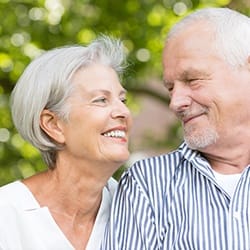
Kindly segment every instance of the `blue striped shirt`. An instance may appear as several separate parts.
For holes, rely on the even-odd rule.
[[[156,250],[160,249],[169,250],[250,250],[250,168],[246,167],[239,181],[232,197],[230,197],[216,181],[212,170],[207,160],[199,152],[189,149],[184,142],[177,150],[166,155],[158,156],[138,161],[122,177],[117,191],[114,197],[111,213],[110,222],[106,230],[106,234],[103,244],[102,250]]]

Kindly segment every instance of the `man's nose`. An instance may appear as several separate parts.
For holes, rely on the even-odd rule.
[[[176,113],[184,111],[191,105],[192,100],[188,86],[182,83],[176,83],[171,93],[170,103],[169,106],[172,111]]]

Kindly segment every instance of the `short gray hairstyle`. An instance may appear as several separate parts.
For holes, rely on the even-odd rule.
[[[31,62],[27,67],[19,79],[11,94],[11,104],[12,118],[15,126],[22,137],[33,145],[40,151],[45,162],[51,169],[55,168],[57,152],[64,147],[56,143],[40,128],[40,115],[43,110],[47,109],[53,112],[66,121],[69,115],[69,108],[66,104],[66,101],[69,97],[72,91],[72,85],[70,81],[78,69],[96,63],[112,67],[117,73],[119,77],[126,66],[125,61],[125,55],[123,46],[120,40],[106,36],[101,36],[87,46],[74,45],[56,48],[46,52]]]
[[[198,21],[203,21],[210,25],[203,28],[211,28],[214,32],[215,38],[213,46],[222,58],[233,67],[238,67],[242,66],[246,64],[250,53],[250,18],[236,11],[226,8],[205,8],[194,12],[187,16],[174,26],[168,34],[167,38],[167,42],[173,37],[175,37],[179,32],[184,30],[190,25]]]

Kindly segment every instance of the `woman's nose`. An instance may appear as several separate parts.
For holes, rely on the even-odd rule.
[[[131,113],[129,109],[128,108],[125,103],[120,100],[118,100],[118,101],[114,103],[114,106],[112,110],[112,117],[115,118],[119,117],[122,118],[129,118],[131,117]]]

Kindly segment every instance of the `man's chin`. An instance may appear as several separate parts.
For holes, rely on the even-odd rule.
[[[205,136],[201,136],[193,137],[195,136],[189,137],[185,136],[184,139],[189,148],[193,149],[194,150],[203,150],[208,147],[214,144],[217,140],[217,136],[214,134],[208,134]]]

